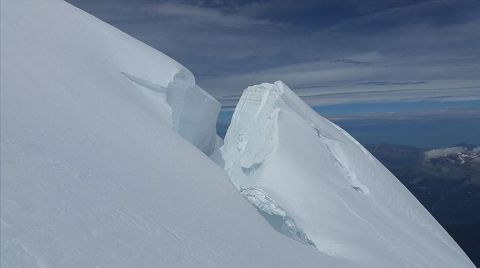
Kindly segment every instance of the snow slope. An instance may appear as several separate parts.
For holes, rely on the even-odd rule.
[[[1,1],[1,175],[1,267],[291,267],[348,266],[354,264],[333,258],[295,242],[275,231],[232,186],[224,171],[205,155],[213,150],[216,138],[214,127],[219,104],[196,85],[192,74],[174,60],[62,1],[13,1]]]
[[[347,134],[312,111],[282,83],[260,85],[247,90],[238,107],[224,147],[211,156],[227,169],[229,176],[208,157],[219,146],[214,127],[220,104],[195,84],[194,76],[183,66],[161,53],[62,1],[1,0],[0,77],[1,96],[0,239],[0,267],[395,267],[401,266],[436,267],[472,267],[471,262],[438,224],[385,168]],[[238,194],[229,179],[243,195]],[[246,200],[256,205],[259,213]]]
[[[333,257],[351,261],[370,267],[473,267],[472,263],[450,236],[390,172],[352,137],[340,128],[317,114],[299,98],[283,83],[279,81],[272,84],[263,84],[246,88],[235,111],[222,148],[212,156],[226,170],[237,189],[246,196],[275,228],[290,237]]]

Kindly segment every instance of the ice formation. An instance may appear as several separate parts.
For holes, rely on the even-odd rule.
[[[221,107],[220,103],[205,91],[195,84],[195,80],[191,72],[184,68],[180,68],[174,75],[172,80],[165,86],[159,85],[135,76],[126,72],[122,72],[132,83],[138,90],[142,92],[148,101],[152,102],[154,108],[164,110],[159,112],[160,115],[166,115],[167,124],[184,138],[208,155],[214,152],[217,143],[216,128],[216,120]]]
[[[281,232],[306,244],[313,245],[320,251],[334,257],[351,260],[372,267],[472,267],[471,263],[455,242],[435,220],[392,174],[352,137],[340,128],[317,114],[299,98],[283,83],[279,81],[272,84],[263,84],[247,88],[239,101],[224,141],[224,145],[214,156],[217,162],[224,167],[234,185],[252,203],[267,215],[276,215],[284,221]]]
[[[258,210],[260,214],[264,216],[267,221],[278,231],[300,242],[315,248],[315,245],[307,236],[297,225],[293,219],[288,215],[286,211],[282,208],[271,198],[268,195],[265,191],[253,187],[245,188],[241,187],[240,193],[245,196],[247,200],[251,202]]]
[[[375,267],[472,267],[471,262],[438,224],[388,171],[345,132],[316,114],[282,83],[265,84],[247,89],[238,106],[223,147],[216,151],[222,142],[215,133],[215,121],[221,105],[197,85],[191,72],[167,56],[64,2],[55,0],[29,1],[1,0],[0,17],[1,136],[0,199],[0,267]],[[214,151],[212,157],[227,170],[228,174],[207,156]],[[230,179],[244,197],[233,188]],[[260,214],[246,200],[255,205]]]

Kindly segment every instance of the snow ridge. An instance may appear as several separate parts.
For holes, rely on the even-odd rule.
[[[281,105],[288,107],[304,119],[326,147],[335,165],[343,172],[351,187],[364,194],[369,194],[369,189],[359,181],[353,169],[349,167],[348,159],[338,145],[341,142],[329,133],[324,131],[318,120],[318,115],[312,110],[292,91],[282,81],[278,81],[273,84],[266,83],[247,88],[241,98],[232,118],[232,125],[227,131],[227,139],[230,143],[232,138],[236,139],[236,150],[230,151],[227,144],[221,151],[225,169],[231,177],[232,181],[238,188],[242,185],[248,185],[254,175],[254,170],[259,169],[276,146],[276,124]],[[238,162],[243,173],[234,174],[233,166]],[[324,124],[330,122],[320,122]]]
[[[333,257],[351,261],[371,267],[400,267],[404,266],[423,267],[472,267],[471,263],[459,247],[435,220],[392,174],[362,146],[345,131],[316,113],[282,82],[278,81],[273,84],[265,83],[247,88],[242,95],[233,116],[222,147],[212,157],[227,173],[232,183],[259,211],[277,231]]]

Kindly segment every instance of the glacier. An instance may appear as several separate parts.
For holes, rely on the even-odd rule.
[[[194,75],[175,60],[61,0],[0,0],[0,142],[0,267],[373,267],[474,267],[468,258],[448,235],[418,202],[385,168],[346,133],[311,110],[284,83],[264,84],[247,89],[241,99],[224,143],[216,134],[215,125],[222,104],[196,84]]]
[[[224,144],[212,157],[219,165],[223,166],[235,187],[256,207],[265,214],[266,219],[275,227],[272,215],[283,220],[281,232],[332,257],[346,259],[372,267],[472,267],[473,265],[451,237],[400,182],[360,144],[342,129],[316,113],[282,82],[278,81],[272,84],[266,83],[247,88],[240,98],[224,140]]]

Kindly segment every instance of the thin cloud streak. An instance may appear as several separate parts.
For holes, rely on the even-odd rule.
[[[295,90],[299,96],[312,105],[364,102],[395,101],[416,101],[420,100],[443,101],[476,100],[480,99],[480,81],[478,69],[468,65],[454,66],[446,64],[439,65],[434,63],[426,64],[405,61],[392,63],[389,58],[383,62],[379,61],[361,65],[349,63],[345,61],[324,61],[283,67],[218,79],[204,80],[201,85],[205,87],[225,105],[230,106],[237,102],[242,89],[252,84],[282,80]],[[377,81],[380,77],[383,81]]]
[[[194,72],[200,86],[222,100],[226,106],[231,105],[244,88],[253,84],[283,80],[312,104],[379,101],[448,100],[477,99],[480,91],[480,29],[480,2],[471,0],[449,1],[348,1],[298,1],[288,0],[266,1],[203,1],[119,0],[69,0],[74,4],[81,7],[176,59]]]

